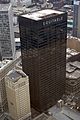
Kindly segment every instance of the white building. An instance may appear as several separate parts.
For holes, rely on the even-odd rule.
[[[13,70],[9,72],[7,76],[5,81],[6,83],[6,89],[7,97],[9,112],[10,116],[15,120],[23,120],[27,118],[30,118],[31,114],[30,107],[30,100],[29,89],[29,85],[28,76],[25,76],[27,75],[20,70],[18,72],[17,70]]]
[[[8,58],[9,59],[14,59],[15,55],[15,43],[14,38],[13,23],[13,19],[12,8],[11,4],[0,4],[0,53],[2,57],[2,59]]]
[[[17,64],[19,64],[17,63],[21,61],[21,57],[19,57],[14,60],[6,60],[0,61],[0,112],[2,112],[7,110],[7,99],[6,94],[5,81],[5,77],[7,73],[13,69],[16,65]]]

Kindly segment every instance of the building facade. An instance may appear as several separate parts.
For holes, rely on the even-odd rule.
[[[6,85],[6,89],[7,97],[9,112],[10,116],[15,120],[22,120],[28,118],[30,118],[31,114],[30,107],[30,102],[29,89],[29,85],[28,76],[27,76],[21,71],[11,70],[13,71],[10,71],[6,77],[6,81],[5,79]]]
[[[10,59],[14,59],[15,53],[15,47],[14,42],[15,44],[14,37],[13,26],[13,22],[12,9],[11,4],[0,4],[0,53],[2,57],[2,59],[9,58]]]
[[[80,62],[79,61],[75,61],[73,62],[68,62],[66,65],[66,88],[65,92],[67,95],[71,95],[71,94],[75,96],[76,95],[80,94]]]
[[[57,100],[60,99],[63,94],[65,90],[65,85],[66,65],[66,45],[67,25],[67,17],[66,13],[61,12],[49,9],[45,9],[47,10],[43,10],[35,12],[31,14],[23,15],[19,17],[20,33],[21,43],[22,63],[23,70],[28,76],[29,74],[30,82],[30,88],[31,104],[33,107],[41,112],[45,110],[56,103]]]
[[[74,14],[73,18],[74,16],[73,23],[73,36],[76,37],[80,38],[80,1],[74,0]]]

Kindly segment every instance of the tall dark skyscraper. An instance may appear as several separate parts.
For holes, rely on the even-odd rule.
[[[23,70],[28,76],[29,74],[30,84],[30,90],[31,104],[33,107],[41,112],[42,112],[47,109],[51,106],[55,104],[62,96],[65,90],[65,85],[66,65],[66,48],[67,28],[67,14],[63,12],[58,11],[49,9],[45,9],[45,10],[38,11],[33,13],[22,15],[19,18],[20,35],[21,43],[22,64]]]

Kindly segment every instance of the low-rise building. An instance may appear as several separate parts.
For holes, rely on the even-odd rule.
[[[76,94],[80,93],[80,62],[79,61],[75,61],[73,62],[68,62],[66,65],[66,94],[71,95],[69,94],[78,95]]]
[[[67,36],[67,47],[71,49],[75,49],[76,51],[80,52],[80,38],[75,37],[71,36]]]
[[[66,62],[75,61],[77,60],[78,62],[80,58],[80,52],[76,51],[75,49],[67,48],[66,51]]]
[[[78,111],[71,109],[68,107],[64,106],[61,108],[60,108],[55,105],[55,106],[52,107],[47,111],[51,113],[53,117],[57,120],[80,120],[80,113]]]

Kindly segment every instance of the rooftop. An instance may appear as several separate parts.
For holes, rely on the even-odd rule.
[[[41,114],[35,118],[33,119],[36,120],[47,120],[48,118],[49,117],[45,114],[43,113]]]
[[[67,8],[72,8],[74,6],[71,5],[67,5],[67,4],[62,7]]]
[[[72,79],[76,79],[80,78],[80,70],[75,70],[74,72],[70,73],[66,73],[66,77]]]
[[[0,11],[8,11],[10,6],[12,5],[8,4],[0,4]]]
[[[79,52],[78,52],[74,49],[67,48],[66,50],[66,54],[67,53],[73,56],[79,54]]]
[[[79,61],[75,61],[73,62],[68,62],[66,65],[66,78],[75,79],[76,79],[80,78],[80,62]]]
[[[11,60],[2,60],[4,61],[0,61],[0,70],[4,68],[4,67],[8,65],[9,62],[10,64]]]
[[[48,116],[44,113],[41,114],[32,120],[55,120],[51,115],[50,117]]]
[[[15,38],[15,42],[20,42],[20,38]]]
[[[67,36],[67,39],[71,39],[75,40],[80,41],[80,38],[75,37],[71,36]]]
[[[20,78],[25,77],[26,77],[26,75],[23,71],[19,70],[14,70],[16,69],[13,70],[8,73],[8,77],[11,78],[9,79],[13,81],[11,82],[15,82],[14,83],[18,81]]]
[[[63,106],[61,110],[59,107],[55,106],[53,106],[53,107],[48,110],[48,111],[52,113],[53,117],[57,119],[55,120],[80,120],[80,113],[76,111],[72,110],[69,108],[64,106],[64,108]]]
[[[51,15],[55,16],[59,14],[63,14],[63,12],[50,9],[44,9],[46,10],[42,10],[31,13],[22,15],[22,17],[29,18],[30,19],[37,20],[35,21],[43,19],[43,17],[49,17]]]
[[[40,9],[36,6],[28,7],[28,8],[24,6],[25,7],[20,6],[20,8],[18,5],[17,7],[13,7],[14,14],[17,15],[25,14],[26,12],[26,14],[29,13],[34,12],[39,10]]]
[[[73,61],[75,62],[70,62],[70,66],[71,65],[78,68],[79,70],[80,68],[80,62],[78,61]]]
[[[66,54],[66,59],[70,58],[71,57],[73,56],[67,53]]]
[[[76,67],[75,65],[75,67],[70,65],[72,63],[70,62],[69,64],[69,61],[66,65],[66,72],[71,73],[75,71]]]

